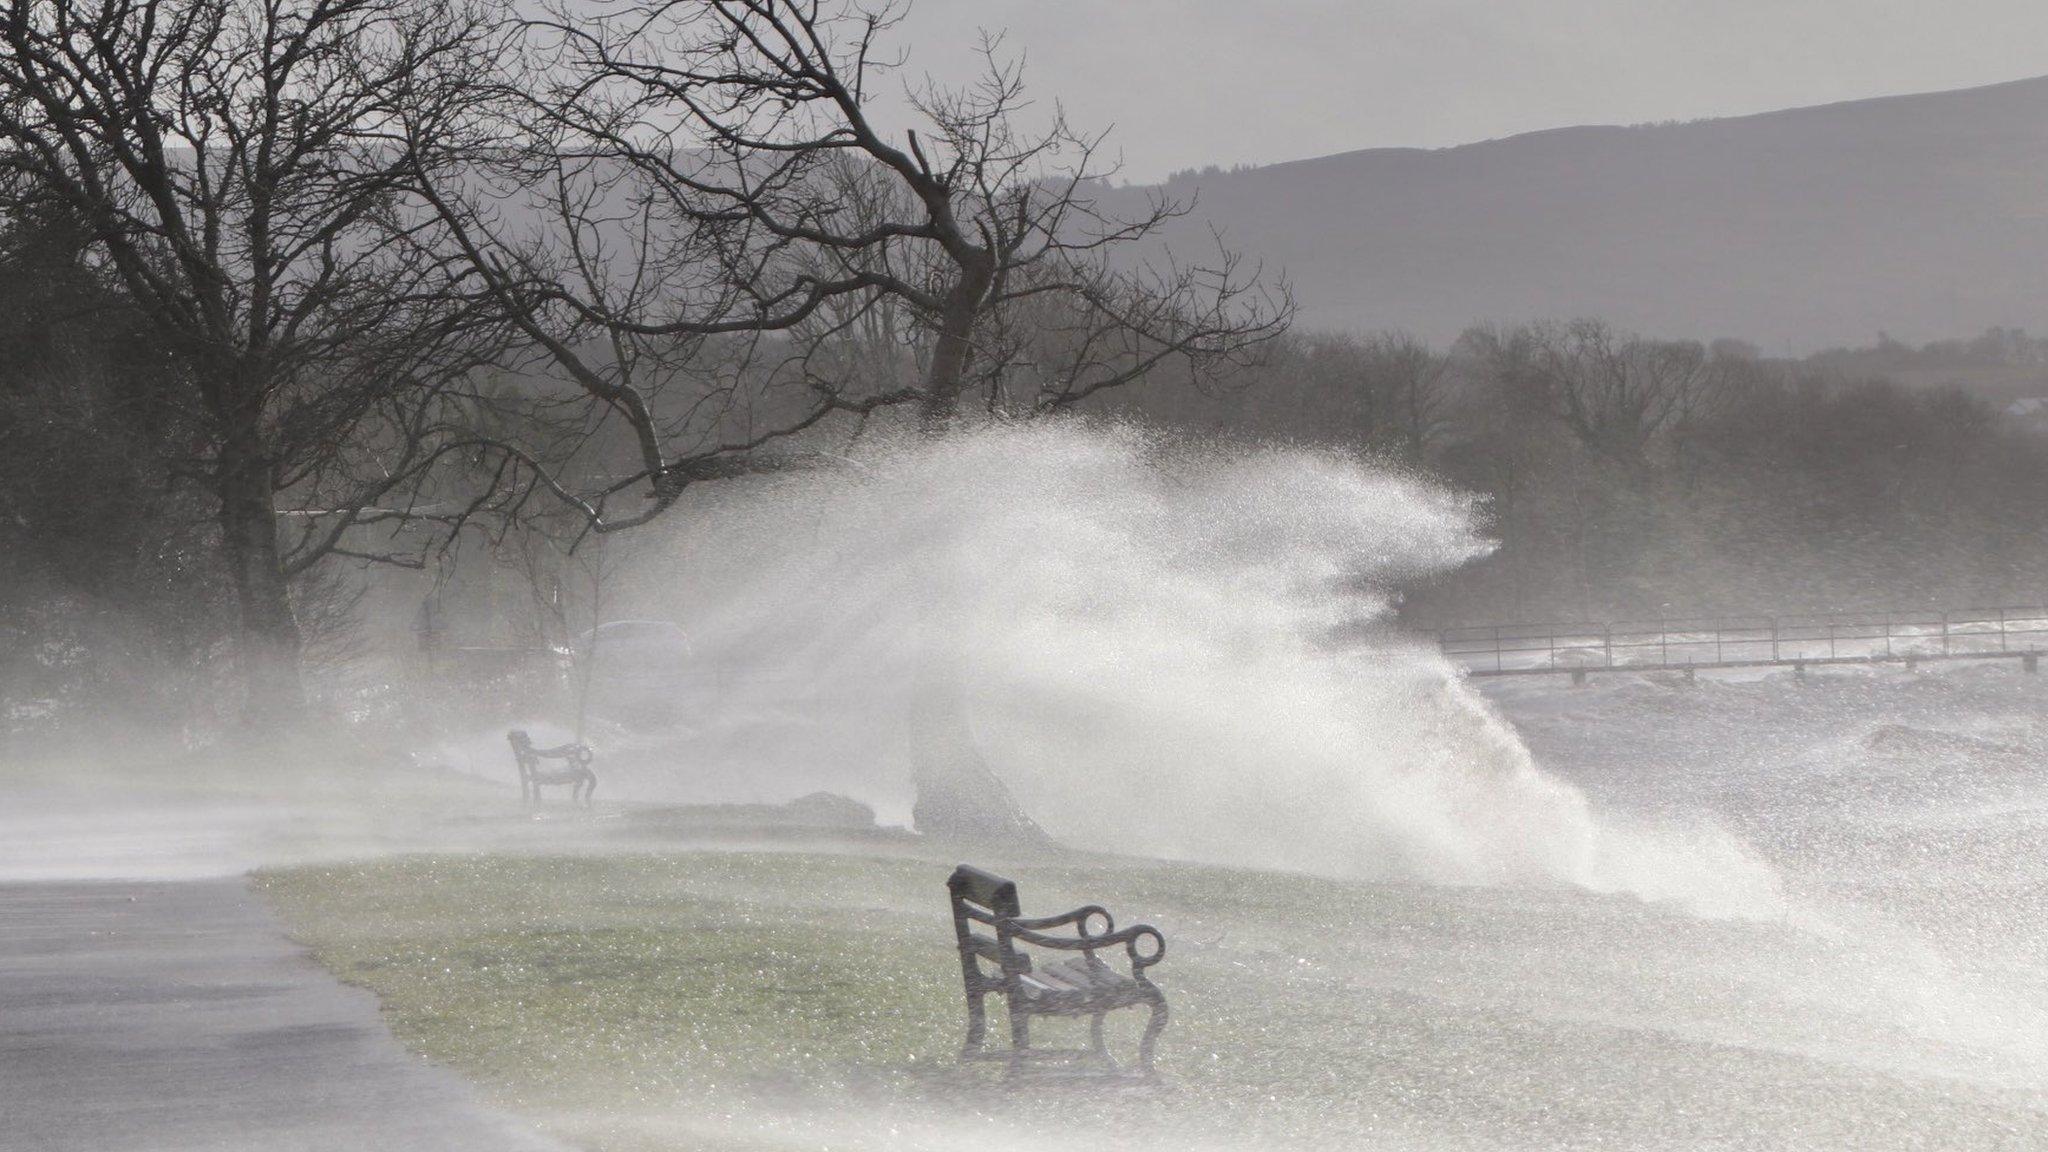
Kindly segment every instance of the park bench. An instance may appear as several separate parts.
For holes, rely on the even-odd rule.
[[[1164,957],[1164,936],[1147,924],[1117,930],[1109,911],[1091,904],[1057,916],[1022,918],[1015,882],[963,864],[952,873],[948,884],[967,1001],[968,1033],[961,1057],[966,1060],[1007,1060],[1014,1076],[1026,1060],[1047,1057],[1092,1056],[1115,1068],[1104,1039],[1104,1016],[1119,1008],[1148,1005],[1151,1013],[1138,1048],[1138,1066],[1144,1075],[1152,1076],[1154,1043],[1169,1019],[1165,995],[1146,977],[1146,970]],[[1091,1046],[1084,1050],[1033,1049],[1029,1023],[1036,1016],[1091,1017]],[[1006,1051],[988,1051],[984,1044],[986,1025],[985,998],[992,993],[1005,997],[1012,1042]],[[1097,951],[1120,948],[1127,954],[1129,973],[1119,972],[1097,956]],[[1077,954],[1039,963],[1021,946]],[[1099,930],[1091,930],[1091,923],[1099,918]]]
[[[572,800],[579,800],[586,806],[590,805],[598,779],[590,766],[595,754],[587,744],[571,743],[549,748],[537,748],[526,731],[513,730],[508,733],[520,777],[523,800],[539,803],[543,785],[569,785]],[[543,765],[550,760],[563,762],[559,768]]]

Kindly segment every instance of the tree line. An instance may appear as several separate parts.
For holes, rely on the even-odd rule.
[[[1263,364],[1207,389],[1142,388],[1115,399],[1115,410],[1196,430],[1354,449],[1476,494],[1496,552],[1410,595],[1404,607],[1410,622],[1431,627],[1481,622],[1606,621],[1765,613],[1948,609],[2038,603],[2048,594],[2048,438],[2004,418],[1997,402],[1958,385],[1911,386],[1866,369],[1868,355],[1897,359],[1899,347],[1771,360],[1740,341],[1694,342],[1630,334],[1597,320],[1474,327],[1446,348],[1403,334],[1290,333]],[[2034,345],[2003,329],[1970,344],[1978,358]],[[1914,353],[1946,363],[1963,342],[1944,342]]]

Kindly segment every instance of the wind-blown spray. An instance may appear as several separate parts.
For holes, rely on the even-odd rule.
[[[1601,822],[1574,788],[1541,772],[1516,736],[1429,644],[1398,634],[1389,619],[1398,587],[1485,553],[1469,498],[1339,454],[1292,448],[1196,445],[1129,428],[1059,424],[986,429],[945,439],[878,438],[840,464],[722,488],[681,512],[675,538],[636,574],[642,611],[669,615],[690,630],[696,668],[673,687],[683,766],[658,791],[677,798],[779,800],[824,787],[873,803],[885,819],[908,820],[915,758],[930,755],[935,711],[953,713],[944,736],[991,767],[1049,834],[1073,846],[1242,865],[1447,883],[1565,882],[1744,909],[1770,897],[1770,874],[1724,837],[1624,833]]]

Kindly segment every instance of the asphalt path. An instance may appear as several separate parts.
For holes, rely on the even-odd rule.
[[[200,1150],[399,1152],[562,1152],[562,1148],[481,1105],[458,1076],[406,1053],[385,1027],[370,993],[342,985],[291,943],[240,877],[174,881],[0,882],[0,1148],[10,1152],[196,1152]]]

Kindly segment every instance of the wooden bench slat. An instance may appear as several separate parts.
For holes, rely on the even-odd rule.
[[[1077,958],[1051,966],[1060,979],[1072,981],[1079,987],[1094,990],[1112,990],[1119,989],[1134,983],[1131,978],[1118,973],[1100,961],[1090,961],[1084,958]]]

